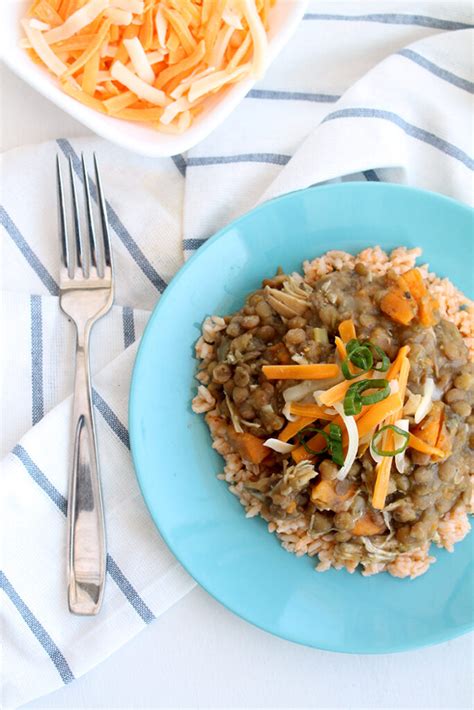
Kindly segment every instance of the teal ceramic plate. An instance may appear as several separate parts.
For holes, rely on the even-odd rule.
[[[442,196],[399,186],[377,183],[347,183],[310,188],[266,203],[225,228],[206,243],[180,271],[162,297],[149,322],[139,350],[132,381],[130,405],[130,431],[133,457],[142,492],[156,525],[173,553],[200,585],[231,610],[252,623],[281,637],[317,648],[351,653],[382,653],[400,651],[443,641],[471,630],[473,619],[472,534],[457,546],[453,554],[435,549],[437,561],[427,574],[413,581],[396,579],[384,573],[368,578],[342,571],[314,572],[314,559],[298,558],[284,551],[261,519],[246,519],[241,505],[216,476],[222,469],[222,461],[211,447],[210,435],[202,418],[191,413],[190,403],[195,391],[193,348],[205,315],[230,313],[241,306],[244,296],[281,265],[286,272],[300,268],[302,261],[336,248],[355,253],[369,245],[422,247],[424,260],[440,275],[447,276],[472,298],[473,214],[470,209]]]

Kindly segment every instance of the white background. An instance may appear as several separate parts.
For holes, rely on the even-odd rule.
[[[213,708],[301,708],[471,708],[473,704],[473,635],[466,636],[440,646],[402,654],[381,656],[353,656],[317,651],[283,641],[253,627],[231,614],[200,589],[196,589],[101,665],[69,686],[24,707],[34,708],[184,708],[188,707]],[[88,131],[20,81],[4,68],[0,67],[3,97],[8,99],[8,109],[2,111],[1,150],[55,138],[87,135]]]

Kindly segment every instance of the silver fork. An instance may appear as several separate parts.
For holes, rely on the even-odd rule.
[[[92,207],[89,181],[83,155],[82,160],[85,212],[88,240],[83,238],[73,166],[69,157],[69,167],[74,239],[70,236],[66,211],[64,188],[59,157],[57,157],[57,174],[60,234],[62,257],[60,272],[60,307],[74,323],[77,335],[73,414],[73,458],[69,481],[68,508],[68,603],[70,612],[82,615],[96,615],[101,608],[106,576],[106,542],[95,428],[91,395],[91,384],[89,364],[89,345],[91,330],[95,322],[108,312],[112,305],[114,287],[112,261],[106,207],[95,153],[94,164],[100,220],[100,240],[97,239]]]

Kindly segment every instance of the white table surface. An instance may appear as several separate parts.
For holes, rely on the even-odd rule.
[[[306,708],[472,708],[474,696],[472,678],[474,651],[472,634],[442,645],[403,654],[379,656],[351,656],[313,650],[275,638],[237,618],[200,589],[196,589],[119,651],[95,669],[72,684],[25,706],[33,708]],[[8,110],[3,109],[1,117],[1,150],[59,137],[73,137],[88,134],[87,130],[36,93],[0,65],[0,78],[3,95],[8,97]]]

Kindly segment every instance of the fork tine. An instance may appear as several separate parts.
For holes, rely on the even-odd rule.
[[[91,264],[97,268],[97,247],[91,203],[91,198],[89,185],[89,181],[85,164],[84,153],[81,156],[83,179],[88,228],[89,234],[91,258]]]
[[[71,156],[69,156],[69,169],[71,189],[73,217],[76,248],[76,257],[78,266],[82,269],[84,274],[83,252],[82,249],[82,238],[79,214],[77,194],[72,161]]]
[[[104,249],[105,264],[110,267],[111,265],[111,257],[110,238],[108,225],[107,212],[104,195],[102,188],[101,178],[100,177],[96,153],[94,152],[93,156],[95,172],[99,206],[102,229]]]
[[[56,155],[56,173],[57,179],[58,201],[59,227],[61,246],[61,253],[63,264],[69,271],[69,258],[68,237],[65,204],[64,192],[59,155]]]

